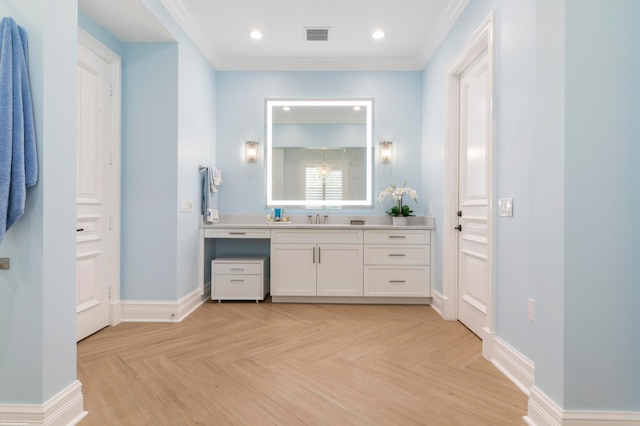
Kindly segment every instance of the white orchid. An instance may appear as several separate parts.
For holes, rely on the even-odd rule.
[[[417,203],[418,197],[417,192],[413,189],[406,186],[407,182],[406,180],[401,187],[394,184],[387,187],[381,192],[378,198],[378,203],[382,202],[387,195],[390,195],[397,202],[397,206],[393,206],[387,213],[392,216],[412,216],[413,211],[407,206],[403,204],[403,197],[406,195],[412,199]]]

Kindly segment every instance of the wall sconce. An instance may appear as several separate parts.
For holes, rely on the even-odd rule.
[[[247,163],[255,163],[257,162],[258,154],[258,143],[254,141],[248,141],[250,142],[246,142],[246,159]]]
[[[386,141],[384,141],[380,143],[380,157],[383,164],[387,164],[391,163],[392,157],[392,146],[393,146],[392,142]]]

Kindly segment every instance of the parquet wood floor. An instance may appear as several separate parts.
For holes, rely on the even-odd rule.
[[[83,385],[84,405],[89,414],[80,425],[481,425],[523,425],[522,416],[526,415],[527,397],[482,356],[480,340],[459,323],[443,320],[428,306],[287,304],[267,303],[241,302],[205,303],[181,323],[125,323],[105,329],[78,343],[78,376]]]

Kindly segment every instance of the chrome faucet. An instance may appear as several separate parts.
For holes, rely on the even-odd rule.
[[[320,224],[320,216],[319,211],[316,211],[316,215],[315,222],[316,224]]]

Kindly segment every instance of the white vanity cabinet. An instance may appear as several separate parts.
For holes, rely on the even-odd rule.
[[[340,230],[282,230],[278,229],[271,232],[271,296],[363,296],[363,231],[350,229]]]
[[[431,284],[434,279],[432,267],[434,260],[434,218],[415,218],[409,226],[391,226],[386,217],[367,218],[367,224],[352,225],[342,218],[333,218],[334,222],[326,224],[305,224],[302,217],[291,223],[266,224],[257,222],[265,219],[254,217],[244,225],[238,221],[201,227],[200,259],[202,268],[200,278],[205,276],[204,266],[205,256],[215,257],[218,247],[220,255],[233,254],[224,244],[212,241],[205,251],[205,241],[236,239],[229,247],[237,248],[237,253],[254,252],[268,258],[262,277],[270,282],[264,294],[271,293],[273,303],[324,303],[431,304]],[[225,298],[246,298],[252,300],[262,300],[263,296],[259,284],[249,285],[250,281],[262,282],[260,278],[250,277],[249,268],[243,277],[230,277],[239,271],[224,270],[213,265],[211,273],[211,286],[215,301]],[[206,282],[201,287],[204,295]]]
[[[430,268],[431,249],[430,242],[430,230],[397,230],[364,230],[364,288],[363,295],[369,297],[431,297]]]

